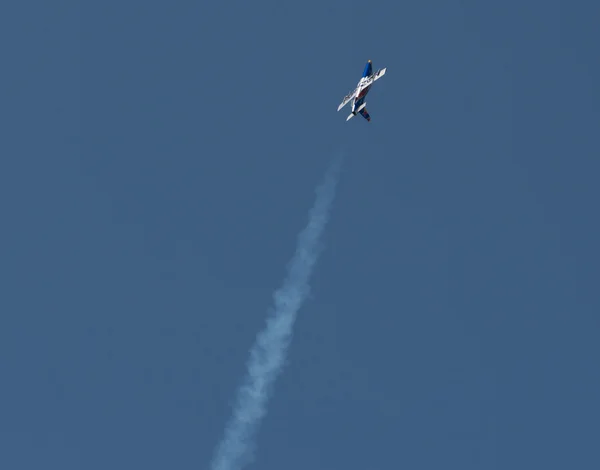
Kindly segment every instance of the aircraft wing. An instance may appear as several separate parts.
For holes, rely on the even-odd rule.
[[[384,68],[379,70],[374,74],[373,79],[373,81],[375,81],[382,77],[386,72],[386,68]]]
[[[339,111],[348,103],[355,97],[356,93],[356,88],[354,91],[345,96],[341,104],[339,105],[337,110]]]

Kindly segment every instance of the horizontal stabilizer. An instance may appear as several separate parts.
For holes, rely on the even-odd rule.
[[[366,104],[366,102],[365,102],[355,111],[355,115],[357,113],[359,113],[365,108]]]
[[[346,120],[347,121],[348,121],[356,115],[354,113],[350,113]]]

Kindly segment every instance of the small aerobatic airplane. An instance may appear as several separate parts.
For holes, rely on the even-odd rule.
[[[369,59],[364,69],[362,77],[354,91],[345,96],[338,108],[338,112],[348,103],[353,99],[351,114],[347,117],[347,121],[359,113],[368,121],[370,122],[370,116],[366,108],[366,104],[365,99],[374,81],[375,81],[382,77],[386,72],[386,68],[381,69],[374,73],[373,72],[372,63]]]

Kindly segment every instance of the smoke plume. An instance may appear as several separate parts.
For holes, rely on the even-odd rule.
[[[288,267],[288,272],[282,286],[274,294],[274,306],[269,313],[265,329],[258,334],[257,339],[250,351],[250,357],[247,364],[247,374],[237,394],[232,416],[227,424],[224,437],[218,446],[211,465],[211,470],[239,470],[251,460],[254,447],[255,437],[261,422],[266,413],[274,382],[282,370],[292,336],[294,323],[298,312],[309,292],[309,279],[320,252],[320,239],[329,218],[330,209],[334,198],[342,157],[334,160],[321,185],[317,188],[315,203],[309,214],[308,223],[299,235],[295,253]]]

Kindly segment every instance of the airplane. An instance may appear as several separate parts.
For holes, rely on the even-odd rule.
[[[380,69],[373,74],[372,61],[368,60],[363,72],[363,74],[355,90],[346,95],[338,108],[338,112],[353,99],[351,114],[347,117],[346,121],[357,115],[357,113],[361,114],[366,120],[370,122],[370,116],[366,108],[366,104],[365,99],[373,83],[380,78],[386,73],[386,68]]]

